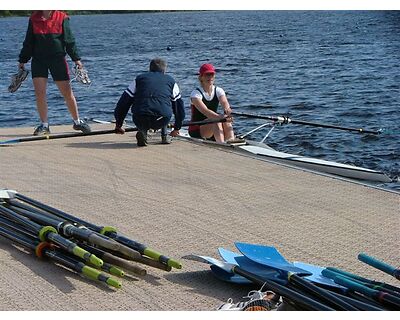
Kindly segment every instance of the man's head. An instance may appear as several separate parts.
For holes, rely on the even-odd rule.
[[[166,71],[167,66],[167,62],[164,60],[160,58],[156,58],[151,60],[149,70],[152,72],[160,72],[165,73]]]

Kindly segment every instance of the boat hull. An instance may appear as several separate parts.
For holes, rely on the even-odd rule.
[[[259,158],[282,164],[300,168],[316,172],[328,174],[347,178],[351,179],[369,181],[386,183],[391,182],[390,178],[382,172],[346,164],[302,156],[277,151],[265,144],[261,143],[246,142],[245,144],[240,144],[236,145],[232,144],[223,144],[190,137],[186,130],[181,130],[181,136],[187,139],[223,146],[229,148],[233,148],[258,157]]]

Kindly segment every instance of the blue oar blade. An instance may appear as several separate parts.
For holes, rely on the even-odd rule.
[[[253,261],[266,266],[282,271],[295,273],[301,276],[311,275],[311,273],[307,271],[297,267],[287,261],[279,252],[276,248],[268,246],[252,244],[239,242],[235,242],[235,244],[238,249],[244,256]]]
[[[235,259],[237,255],[236,253],[230,251],[223,248],[218,248],[219,253],[222,259],[227,262],[236,265],[238,265]],[[225,281],[229,281],[229,280],[225,279],[229,276],[229,273],[225,272],[225,274],[221,272],[219,272],[220,268],[211,266],[211,269],[218,278]],[[236,275],[232,276],[232,274],[230,278],[230,282],[241,283],[252,283],[251,281],[239,275]]]
[[[306,278],[306,279],[319,284],[330,287],[339,288],[345,290],[346,288],[342,286],[337,284],[331,279],[323,276],[321,271],[325,269],[325,268],[318,266],[305,263],[301,262],[293,262],[293,265],[297,267],[312,273],[312,275],[304,277]]]
[[[279,272],[275,269],[254,262],[242,255],[228,250],[223,248],[218,249],[220,255],[226,262],[237,265],[243,269],[247,271],[255,274],[261,278],[267,280],[272,280],[279,283],[284,284],[288,283],[286,277]]]

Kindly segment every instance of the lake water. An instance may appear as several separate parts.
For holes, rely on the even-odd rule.
[[[400,111],[400,11],[217,11],[213,12],[169,12],[140,14],[71,16],[71,25],[86,67],[93,82],[90,88],[74,83],[74,90],[78,100],[81,117],[111,120],[115,104],[123,91],[136,75],[147,70],[150,58],[164,57],[169,63],[168,72],[175,77],[181,88],[189,117],[189,94],[197,85],[197,70],[203,62],[212,62],[218,69],[216,84],[224,88],[234,111],[270,115],[289,115],[292,119],[376,130],[381,128],[385,130],[380,136],[364,135],[343,131],[290,124],[276,128],[266,142],[278,150],[352,164],[383,171],[393,178],[400,176]],[[28,23],[28,18],[0,18],[0,127],[35,126],[38,121],[31,78],[14,95],[7,92],[10,76],[16,71],[17,61]],[[48,87],[50,125],[71,123],[69,113],[51,80]],[[236,117],[234,126],[238,132],[244,133],[263,123],[261,120]],[[400,182],[395,182],[384,185],[392,189],[400,190]],[[252,139],[261,140],[267,130],[251,135]]]

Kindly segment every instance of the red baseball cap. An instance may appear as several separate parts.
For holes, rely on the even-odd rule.
[[[216,71],[213,65],[208,63],[206,64],[204,64],[200,67],[199,72],[200,76],[204,75],[205,74],[211,74],[209,73],[215,74],[216,72]]]

